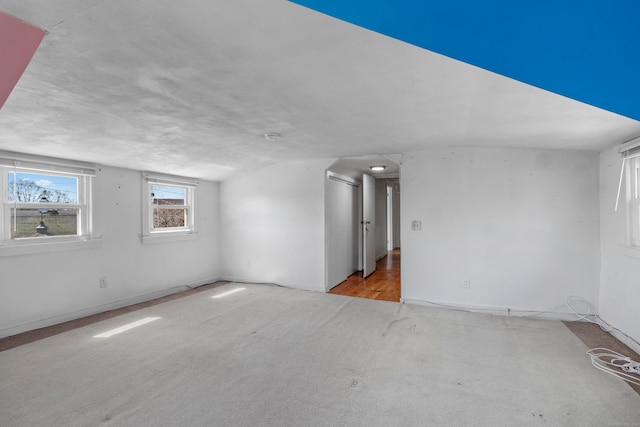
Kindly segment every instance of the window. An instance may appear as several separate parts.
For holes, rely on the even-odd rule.
[[[34,250],[12,250],[7,248],[43,246],[91,240],[92,234],[91,201],[92,178],[95,174],[95,170],[87,165],[53,159],[26,156],[13,153],[0,153],[0,181],[2,196],[0,243],[3,255],[25,253],[32,253]]]
[[[142,237],[143,243],[172,240],[182,240],[196,237],[194,202],[195,190],[197,183],[194,179],[147,173],[143,173],[143,194],[145,195],[143,221],[143,230]]]
[[[640,139],[636,139],[622,145],[619,150],[623,158],[617,197],[616,202],[616,212],[622,196],[623,181],[626,192],[622,198],[626,200],[627,210],[627,244],[632,247],[640,249]]]
[[[628,196],[629,204],[629,228],[630,242],[631,246],[638,247],[640,248],[640,156],[627,160],[627,170],[629,192]]]

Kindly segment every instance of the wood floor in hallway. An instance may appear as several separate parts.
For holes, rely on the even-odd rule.
[[[397,302],[400,302],[400,249],[395,249],[386,256],[378,261],[376,265],[376,271],[366,278],[362,278],[362,272],[358,272],[351,275],[346,280],[330,290],[330,293],[334,294],[372,299]]]

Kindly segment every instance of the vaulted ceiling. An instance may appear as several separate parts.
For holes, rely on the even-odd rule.
[[[0,10],[45,30],[47,34],[19,82],[0,111],[0,149],[89,161],[103,164],[218,180],[279,162],[313,158],[385,155],[443,146],[495,146],[533,148],[598,150],[640,136],[640,121],[536,87],[326,15],[285,0],[135,0],[0,0]],[[264,134],[279,134],[269,141]]]

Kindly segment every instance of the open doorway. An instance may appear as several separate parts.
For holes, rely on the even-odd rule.
[[[387,214],[386,223],[386,235],[387,251],[399,250],[401,246],[400,239],[400,184],[399,179],[385,181],[386,183],[386,210]]]
[[[394,165],[386,174],[374,174],[369,171],[369,164],[374,163],[379,164],[384,160],[376,158],[341,159],[329,169],[327,175],[326,198],[326,290],[331,293],[390,301],[400,301],[401,293],[400,270],[400,195],[399,164],[386,160]],[[365,181],[374,182],[368,191],[371,202],[371,192],[376,200],[367,214],[363,206],[365,197]],[[366,242],[368,236],[368,249],[364,246]],[[363,271],[368,264],[367,272]],[[368,261],[363,258],[368,255]]]
[[[391,251],[384,257],[377,261],[377,266],[375,271],[370,275],[364,278],[361,271],[355,273],[349,276],[343,281],[329,291],[329,293],[348,296],[396,302],[400,302],[401,296],[400,267],[400,248]]]

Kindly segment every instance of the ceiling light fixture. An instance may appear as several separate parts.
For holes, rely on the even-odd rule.
[[[375,172],[382,171],[386,169],[386,166],[384,165],[374,165],[370,166],[370,169]]]
[[[275,141],[281,138],[281,135],[278,133],[265,133],[264,136],[268,141]]]

